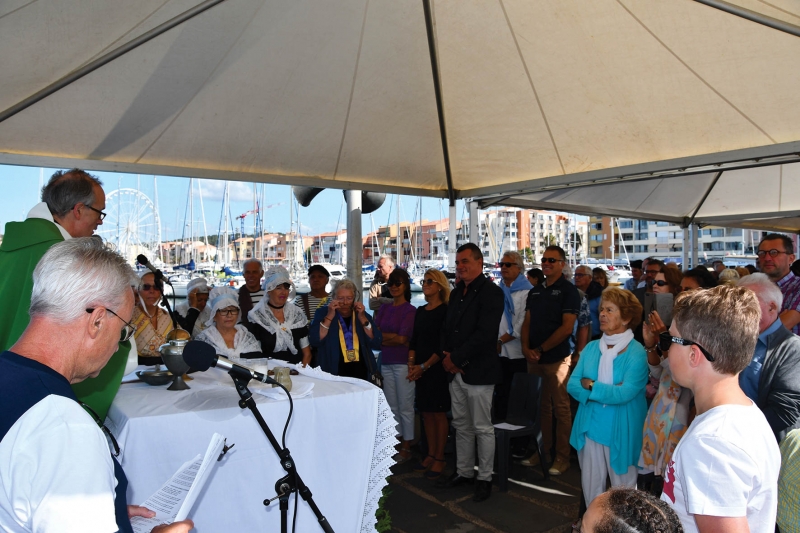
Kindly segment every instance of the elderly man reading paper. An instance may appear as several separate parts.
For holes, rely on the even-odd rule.
[[[70,385],[98,375],[119,346],[133,334],[132,319],[134,304],[132,286],[139,281],[123,258],[93,238],[77,238],[51,246],[34,271],[29,324],[17,342],[0,356],[0,486],[0,530],[10,532],[70,532],[95,533],[132,532],[130,516],[152,517],[155,513],[142,507],[126,505],[127,480],[102,429],[102,423],[75,396]],[[190,519],[154,528],[154,532],[187,532],[194,526]]]

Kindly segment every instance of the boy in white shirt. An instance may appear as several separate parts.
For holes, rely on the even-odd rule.
[[[759,331],[760,307],[755,294],[747,288],[721,286],[713,289],[680,293],[675,303],[672,326],[660,339],[662,350],[669,349],[669,364],[674,380],[694,393],[697,415],[678,445],[667,468],[662,497],[677,513],[686,532],[774,533],[777,508],[777,484],[780,467],[780,452],[771,430],[762,413],[739,388],[738,375],[750,362]]]

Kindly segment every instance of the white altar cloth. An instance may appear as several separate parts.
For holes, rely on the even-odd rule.
[[[222,370],[212,368],[205,373],[195,373],[187,391],[168,391],[165,386],[155,387],[142,383],[123,383],[110,409],[106,423],[117,438],[122,451],[119,458],[129,480],[128,503],[139,504],[152,494],[186,461],[204,451],[214,431],[224,435],[234,447],[218,465],[189,516],[195,521],[197,533],[223,533],[235,531],[280,531],[280,516],[277,500],[265,508],[262,501],[275,496],[274,483],[286,474],[278,462],[278,457],[250,411],[238,407],[239,397],[229,376]],[[313,494],[314,501],[337,533],[374,531],[377,502],[393,463],[395,423],[382,391],[364,381],[331,376],[314,369],[301,370],[302,375],[292,376],[293,383],[314,382],[312,394],[294,401],[294,412],[286,437],[286,446],[290,449],[300,475]],[[262,415],[276,438],[280,442],[290,402],[269,399],[253,392]],[[321,530],[311,509],[301,498],[298,505],[297,531],[312,532]],[[290,529],[295,500],[294,495],[290,502]],[[251,390],[266,385],[251,381]]]

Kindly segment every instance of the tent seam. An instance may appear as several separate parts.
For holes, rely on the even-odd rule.
[[[79,66],[80,67],[93,61],[98,57],[102,56],[107,51],[113,48],[127,36],[129,35],[164,8],[164,6],[171,0],[164,0],[162,4],[133,26],[120,35],[114,41],[110,43],[96,54],[88,59],[86,62]]]
[[[776,10],[784,13],[788,15],[796,18],[800,18],[800,15],[791,12],[778,6],[772,4],[763,0],[756,0],[761,3],[766,5]]]
[[[503,0],[498,0],[506,21],[513,41],[517,50],[519,57],[533,93],[552,144],[554,150],[560,165],[563,174],[566,175],[566,171],[547,118],[531,75],[523,56],[514,31],[506,11]]]
[[[370,1],[366,0],[364,13],[362,23],[357,54],[351,86],[348,104],[338,153],[332,179],[336,180],[337,175],[347,131],[357,77],[361,54],[368,11]]]
[[[188,101],[182,107],[155,138],[142,152],[133,162],[138,163],[171,127],[193,101],[194,99],[205,86],[205,82],[197,87],[198,88]],[[206,82],[213,77],[221,65],[238,43],[243,35],[255,19],[255,15],[244,25],[241,31],[228,50],[220,59],[218,63],[205,79]],[[266,0],[264,0],[256,13],[265,5]]]
[[[5,18],[5,17],[13,14],[23,9],[36,2],[38,0],[31,0],[31,1],[12,10],[5,14],[1,15],[0,14],[0,19]]]
[[[729,100],[719,91],[716,89],[697,72],[693,69],[674,51],[663,41],[646,25],[620,0],[615,1],[646,31],[668,52],[701,82],[705,85],[715,94],[726,103],[741,116],[755,127],[759,131],[767,137],[772,143],[777,144],[777,141],[774,139],[752,119]]]

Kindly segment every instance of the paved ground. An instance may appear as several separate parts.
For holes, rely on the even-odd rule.
[[[424,478],[422,473],[412,472],[416,459],[394,467],[395,475],[390,478],[390,495],[387,500],[387,506],[392,518],[392,531],[398,533],[433,532],[456,533],[501,533],[531,532],[570,533],[572,524],[578,515],[580,492],[580,475],[577,462],[574,458],[570,469],[563,476],[552,476],[545,482],[541,470],[522,466],[518,462],[512,463],[508,492],[500,493],[495,479],[489,500],[479,503],[472,502],[473,490],[470,485],[450,489],[437,487],[434,482]],[[454,455],[446,455],[448,464],[444,474],[448,475],[454,470]]]

